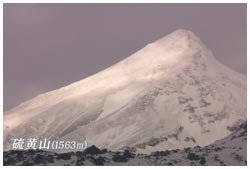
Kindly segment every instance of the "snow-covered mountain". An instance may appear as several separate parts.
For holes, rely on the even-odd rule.
[[[116,150],[126,147],[136,147],[138,152],[148,153],[153,151],[188,147],[208,145],[219,139],[223,138],[231,133],[230,127],[246,120],[246,77],[230,69],[216,60],[214,56],[192,32],[185,30],[179,30],[153,43],[149,44],[134,54],[114,65],[94,75],[57,90],[40,95],[19,105],[15,108],[4,114],[4,150],[11,149],[14,138],[46,138],[50,140],[73,140],[81,143],[85,137],[90,145]]]

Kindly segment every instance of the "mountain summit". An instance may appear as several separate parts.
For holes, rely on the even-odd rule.
[[[146,153],[159,150],[180,148],[207,145],[230,134],[229,128],[236,124],[246,120],[246,77],[230,69],[216,60],[214,56],[193,32],[185,30],[179,30],[153,43],[149,44],[134,54],[114,65],[94,75],[59,89],[38,96],[21,104],[15,108],[4,114],[4,150],[11,149],[14,138],[31,138],[57,140],[73,140],[81,143],[85,137],[89,145],[93,144],[99,147],[117,150],[127,147],[135,147],[137,151]]]

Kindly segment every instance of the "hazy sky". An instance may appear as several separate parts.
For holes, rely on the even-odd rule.
[[[20,103],[41,93],[59,88],[93,74],[119,61],[135,52],[146,45],[166,35],[179,28],[189,29],[201,38],[208,48],[212,50],[216,58],[225,64],[239,72],[246,74],[247,65],[246,60],[247,42],[246,31],[246,25],[247,11],[246,4],[4,4],[4,111],[16,106]]]

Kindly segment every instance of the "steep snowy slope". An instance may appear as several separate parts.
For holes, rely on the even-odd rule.
[[[4,149],[10,149],[14,138],[27,138],[31,137],[54,140],[73,140],[81,143],[85,137],[87,142],[102,148],[106,147],[112,150],[135,146],[142,152],[146,153],[158,150],[188,147],[198,145],[203,146],[211,143],[230,134],[228,127],[246,120],[246,77],[235,72],[217,61],[212,54],[192,32],[185,30],[178,30],[173,33],[149,45],[122,61],[94,75],[65,87],[38,96],[26,102],[11,110],[4,115]]]

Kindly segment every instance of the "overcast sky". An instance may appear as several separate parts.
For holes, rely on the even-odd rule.
[[[237,71],[246,74],[247,67],[246,58],[247,45],[246,28],[247,9],[245,4],[4,4],[4,111],[16,106],[22,102],[44,92],[56,89],[64,86],[93,74],[121,60],[135,52],[146,45],[166,35],[179,28],[189,29],[202,39],[208,48],[212,50],[216,58],[225,64]]]

